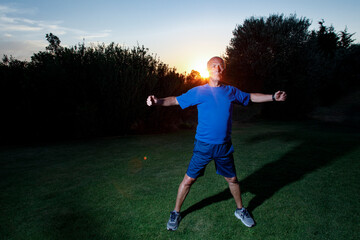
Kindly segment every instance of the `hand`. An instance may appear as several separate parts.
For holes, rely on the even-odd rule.
[[[274,95],[276,101],[285,101],[287,97],[287,96],[286,92],[282,91],[277,91]]]
[[[158,100],[154,95],[150,95],[149,97],[148,95],[147,101],[147,105],[150,106],[157,105],[155,104],[159,101]]]

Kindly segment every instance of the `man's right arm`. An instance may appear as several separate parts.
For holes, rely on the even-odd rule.
[[[175,96],[165,97],[167,98],[161,98],[159,99],[157,98],[153,95],[149,96],[148,95],[147,101],[147,105],[150,106],[158,105],[159,106],[170,106],[179,105],[179,104]]]

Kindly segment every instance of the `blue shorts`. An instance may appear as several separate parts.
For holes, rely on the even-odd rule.
[[[214,159],[216,171],[216,173],[225,177],[231,178],[236,176],[236,172],[233,155],[234,149],[231,142],[226,143],[222,144],[210,144],[196,140],[195,139],[193,154],[187,170],[187,175],[192,178],[197,178],[204,175],[205,168],[210,161]]]

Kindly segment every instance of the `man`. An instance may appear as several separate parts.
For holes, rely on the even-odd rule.
[[[231,120],[233,103],[240,104],[244,106],[248,105],[249,101],[255,102],[286,101],[286,93],[282,91],[278,91],[272,95],[271,94],[251,93],[245,93],[234,87],[227,85],[221,83],[223,71],[225,67],[223,59],[219,57],[213,57],[208,61],[207,66],[209,73],[209,83],[204,85],[192,88],[187,92],[177,97],[173,96],[159,99],[152,95],[147,98],[147,105],[151,106],[155,105],[166,106],[180,105],[181,109],[196,105],[198,109],[198,122],[195,139],[195,144],[192,157],[189,164],[187,171],[178,189],[175,207],[171,213],[167,226],[167,230],[177,230],[181,220],[180,209],[192,185],[198,177],[203,176],[206,165],[212,160],[214,160],[217,174],[222,175],[228,183],[232,195],[236,203],[235,216],[242,221],[245,226],[250,227],[255,225],[254,221],[247,210],[243,207],[239,183],[237,179],[233,156],[233,148],[230,137],[232,124]]]

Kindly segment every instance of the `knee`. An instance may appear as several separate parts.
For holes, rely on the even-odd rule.
[[[229,178],[225,177],[225,180],[230,184],[239,184],[237,177],[235,176],[236,177]]]
[[[191,186],[196,180],[197,179],[193,178],[190,177],[186,174],[182,182],[182,184],[189,186]]]

